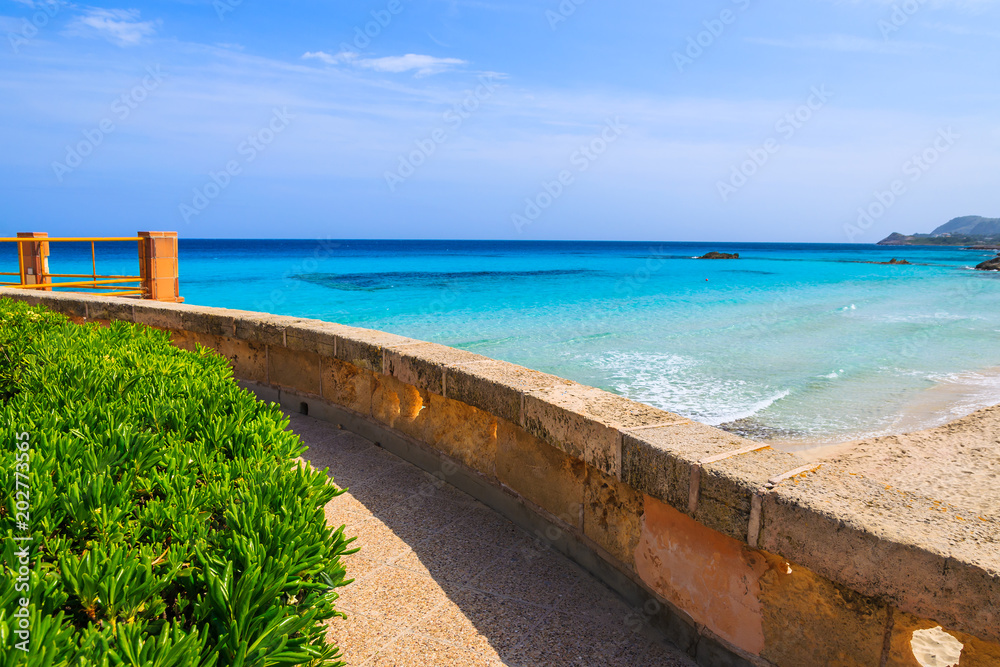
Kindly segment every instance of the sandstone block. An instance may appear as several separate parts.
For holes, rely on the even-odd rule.
[[[634,570],[634,556],[641,534],[644,505],[643,496],[618,480],[592,467],[588,467],[585,484],[583,530],[587,537],[615,558],[627,569]]]
[[[517,493],[573,527],[579,527],[581,510],[584,500],[584,486],[587,468],[584,463],[504,420],[499,422],[497,429],[496,475],[499,480]]]
[[[372,414],[372,396],[375,385],[375,377],[372,372],[352,365],[333,358],[323,357],[321,361],[322,383],[322,395],[324,399],[365,415]]]
[[[739,648],[753,655],[760,655],[765,645],[760,598],[760,579],[773,565],[762,553],[749,549],[745,544],[710,529],[655,498],[645,495],[641,538],[635,552],[636,572],[651,589],[719,636]]]
[[[567,453],[582,460],[613,476],[621,478],[623,431],[640,426],[687,421],[677,415],[635,402],[602,390],[571,383],[528,392],[524,399],[524,427],[528,432],[555,445]]]
[[[268,378],[270,384],[290,388],[305,394],[320,395],[321,391],[321,363],[319,355],[314,353],[293,351],[281,346],[272,345],[267,347],[268,363]]]
[[[837,585],[798,565],[791,564],[779,557],[769,556],[770,568],[763,573],[759,583],[765,645],[761,656],[781,667],[800,665],[827,665],[839,667],[867,667],[880,664],[885,634],[888,610],[884,604]]]
[[[231,337],[219,337],[216,343],[216,351],[227,359],[232,367],[235,378],[262,384],[267,384],[267,354],[266,345],[239,340]]]
[[[495,471],[497,455],[498,419],[490,414],[459,402],[450,400],[435,394],[427,394],[429,400],[427,409],[421,412],[421,417],[426,420],[425,425],[418,424],[427,441],[438,450],[491,478],[495,478]]]
[[[135,318],[133,307],[137,300],[111,297],[94,298],[86,302],[88,320],[100,320],[134,322]]]
[[[292,350],[315,353],[323,357],[335,357],[337,334],[348,328],[343,325],[315,320],[305,320],[289,326],[285,330],[285,346]]]
[[[179,304],[144,300],[138,300],[133,303],[134,322],[157,328],[178,331],[184,328],[182,321],[184,306]]]
[[[181,311],[181,325],[183,329],[194,332],[220,336],[234,337],[235,332],[235,318],[230,310],[219,308],[212,308],[193,306],[185,306]]]
[[[859,476],[851,476],[826,465],[816,473],[780,485],[763,498],[760,547],[806,567],[820,575],[871,597],[881,597],[899,609],[925,617],[933,617],[942,625],[992,641],[1000,640],[1000,577],[997,573],[995,544],[968,539],[969,524],[957,521],[932,501]]]
[[[51,292],[40,292],[32,290],[26,290],[7,288],[2,288],[2,295],[25,302],[33,306],[42,305],[55,312],[63,314],[69,317],[87,318],[87,306],[92,297],[86,295]]]
[[[526,392],[559,385],[568,386],[572,382],[502,361],[486,360],[459,365],[451,365],[446,369],[447,379],[446,393],[448,397],[479,408],[517,425],[522,424],[522,399]]]
[[[413,386],[402,382],[393,377],[372,373],[374,384],[371,413],[376,420],[390,427],[401,431],[419,440],[428,442],[429,434],[424,432],[423,428],[426,422],[426,417],[423,413],[429,405],[429,395]]]
[[[183,330],[176,331],[168,330],[173,345],[179,348],[190,351],[196,351],[198,344],[213,349],[217,349],[219,342],[219,337]]]
[[[772,478],[800,466],[802,462],[791,455],[767,449],[744,453],[701,466],[699,474],[698,499],[694,518],[709,527],[741,541],[747,541],[753,495]]]
[[[235,338],[272,346],[284,346],[284,329],[298,319],[273,315],[243,311],[232,311],[234,319]]]
[[[384,349],[384,373],[416,387],[443,396],[445,395],[445,368],[451,364],[480,360],[487,358],[464,351],[432,343],[413,343]]]
[[[390,333],[345,326],[338,333],[336,358],[359,367],[379,373],[383,373],[383,353],[385,348],[422,342]]]
[[[689,504],[691,472],[693,466],[705,458],[746,447],[752,443],[737,436],[698,423],[687,421],[664,427],[645,429],[636,429],[625,433],[622,448],[622,480],[637,490],[659,499],[682,511],[687,511]]]

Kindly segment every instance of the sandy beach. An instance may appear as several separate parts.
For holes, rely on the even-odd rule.
[[[883,436],[795,452],[799,456],[811,460],[819,460],[845,468],[851,473],[875,479],[898,488],[951,504],[995,522],[997,509],[1000,505],[1000,405],[995,405],[937,427],[903,434]]]

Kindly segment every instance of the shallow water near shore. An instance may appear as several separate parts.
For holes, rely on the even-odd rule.
[[[1000,401],[1000,374],[994,347],[1000,336],[1000,275],[970,269],[995,253],[955,248],[793,244],[736,244],[560,242],[181,240],[181,292],[189,303],[316,318],[387,331],[457,347],[566,377],[753,437],[788,443],[840,442],[872,434],[906,431],[935,425]],[[52,244],[51,270],[64,273],[90,272],[89,246]],[[99,273],[135,273],[135,246],[122,244],[98,250]],[[693,260],[711,250],[740,253],[740,260]],[[881,266],[892,258],[907,259],[913,265]]]

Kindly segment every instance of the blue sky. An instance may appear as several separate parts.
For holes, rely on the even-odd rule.
[[[993,0],[775,0],[718,0],[680,3],[592,0],[368,0],[353,3],[249,0],[191,0],[93,5],[35,0],[0,0],[0,193],[5,235],[25,229],[67,234],[130,234],[140,229],[176,230],[189,237],[451,238],[874,242],[894,231],[928,231],[957,215],[1000,216],[1000,2]]]

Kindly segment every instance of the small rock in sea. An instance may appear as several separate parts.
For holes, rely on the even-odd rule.
[[[894,258],[887,262],[882,262],[879,264],[890,265],[910,265],[911,263],[905,259],[901,260]]]
[[[724,253],[713,251],[706,254],[698,259],[739,259],[739,253]]]
[[[1000,271],[1000,254],[998,256],[989,260],[983,262],[979,264],[975,267],[976,270],[989,271]]]

